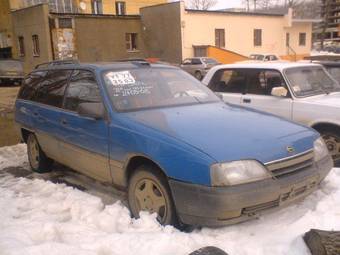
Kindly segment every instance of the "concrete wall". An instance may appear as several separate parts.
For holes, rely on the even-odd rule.
[[[148,57],[158,58],[164,61],[167,61],[171,63],[180,63],[182,59],[182,46],[181,23],[181,6],[180,1],[176,3],[172,3],[142,8],[141,13],[144,39],[147,50]]]
[[[139,17],[116,17],[94,16],[75,16],[74,19],[75,43],[79,60],[84,62],[93,61],[108,61],[120,59],[145,57],[145,47],[142,38],[142,27]],[[138,33],[138,51],[126,51],[126,33]]]
[[[18,36],[24,36],[25,51],[25,55],[19,58],[24,61],[24,67],[26,72],[31,71],[34,66],[38,64],[43,62],[47,62],[52,60],[52,54],[50,32],[49,27],[48,16],[49,14],[47,5],[38,5],[36,6],[18,10],[12,12],[12,16],[15,38],[15,42],[18,46]],[[40,56],[37,57],[33,56],[33,46],[32,35],[38,35],[39,38]]]
[[[194,53],[193,46],[204,45],[215,45],[215,29],[225,29],[225,33],[226,49],[247,56],[253,53],[272,53],[281,56],[287,54],[286,45],[286,31],[291,31],[291,44],[297,54],[304,54],[310,52],[311,47],[309,38],[311,38],[311,23],[303,23],[299,24],[292,22],[291,17],[280,15],[252,15],[240,13],[202,12],[190,11],[184,10],[184,6],[182,2],[183,58],[192,57]],[[262,46],[254,46],[253,33],[254,29],[262,29]],[[307,33],[307,39],[308,43],[303,47],[297,47],[298,41],[298,32],[303,32]]]

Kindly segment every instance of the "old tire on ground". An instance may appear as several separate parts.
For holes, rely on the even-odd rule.
[[[200,71],[196,71],[194,76],[195,76],[196,79],[201,80],[202,80],[203,77]]]
[[[128,192],[128,200],[130,209],[133,217],[138,218],[140,211],[147,211],[151,213],[157,213],[157,220],[163,225],[177,225],[177,219],[174,204],[171,195],[170,189],[167,181],[163,174],[156,168],[152,166],[144,165],[137,168],[134,172],[129,181]]]
[[[204,247],[189,254],[190,255],[228,255],[228,254],[224,252],[224,251],[216,247],[212,246],[206,246],[208,247]]]
[[[334,161],[334,164],[338,166],[340,165],[340,135],[335,128],[329,127],[325,127],[327,128],[321,128],[319,131],[326,144],[328,149],[329,149],[330,154],[332,157]]]
[[[28,157],[31,168],[34,172],[41,173],[49,172],[53,163],[52,159],[48,158],[42,150],[34,134],[30,133],[28,137],[27,142],[27,149]]]

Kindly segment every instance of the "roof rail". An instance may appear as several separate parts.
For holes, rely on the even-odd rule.
[[[42,63],[35,66],[35,69],[39,69],[44,68],[55,66],[62,65],[70,65],[79,64],[79,61],[78,60],[74,60],[70,59],[71,60],[57,60],[49,62]]]

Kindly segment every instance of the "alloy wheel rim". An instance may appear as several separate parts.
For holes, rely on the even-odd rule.
[[[31,139],[30,138],[29,145],[29,156],[30,162],[33,168],[37,168],[39,164],[39,150],[38,143],[37,143],[35,138]]]
[[[137,184],[134,192],[136,199],[136,204],[138,212],[143,211],[147,211],[151,213],[157,213],[157,218],[159,222],[164,223],[167,215],[167,208],[165,196],[157,183],[150,179],[141,179]]]
[[[338,160],[340,157],[340,141],[337,137],[330,135],[327,134],[322,136],[328,149],[330,154],[334,160]]]

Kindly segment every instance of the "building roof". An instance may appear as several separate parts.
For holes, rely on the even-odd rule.
[[[188,9],[184,9],[188,12],[195,13],[215,14],[222,14],[235,15],[254,16],[266,16],[277,17],[281,17],[285,15],[284,13],[275,13],[259,12],[255,12],[237,11],[217,10],[204,10]]]

